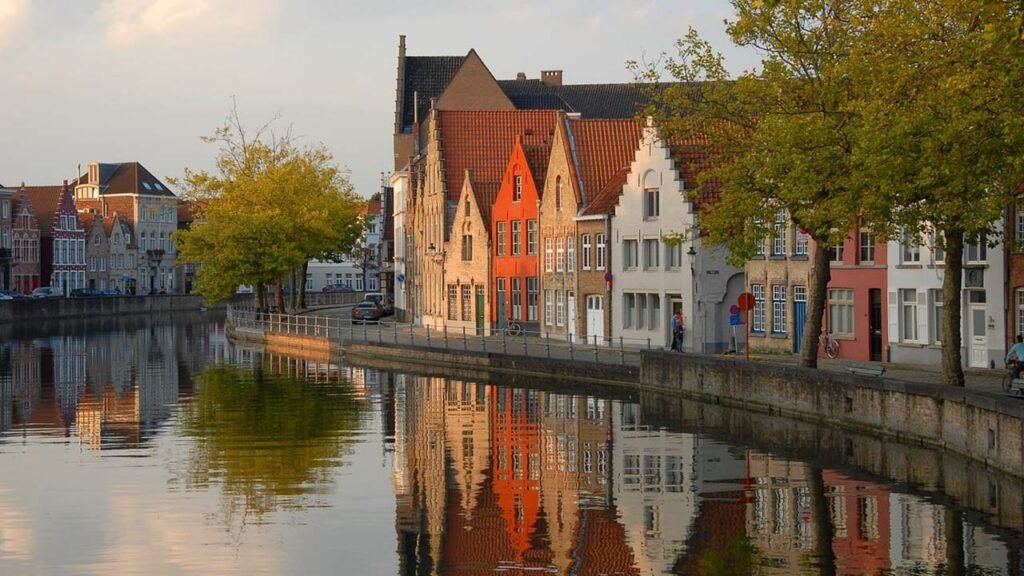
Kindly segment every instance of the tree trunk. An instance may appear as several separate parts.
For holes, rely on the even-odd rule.
[[[256,283],[254,289],[256,304],[256,308],[258,312],[265,312],[267,308],[266,292],[265,287],[262,283]]]
[[[827,247],[823,242],[814,241],[813,265],[808,290],[807,317],[802,338],[799,362],[801,367],[817,368],[817,363],[819,348],[819,337],[822,331],[827,287],[830,280],[830,260]]]
[[[306,308],[306,294],[304,282],[308,272],[308,266],[309,262],[307,260],[303,262],[300,268],[300,277],[303,282],[303,289],[299,291],[298,296],[298,306],[301,310]]]
[[[292,269],[289,274],[290,291],[288,295],[289,309],[293,312],[298,309],[297,269]]]
[[[962,304],[961,298],[964,238],[964,230],[957,228],[945,229],[945,270],[943,286],[944,297],[942,341],[943,380],[946,385],[964,387],[965,383],[962,365],[961,347],[962,343],[961,322],[962,316],[961,312]]]
[[[278,313],[285,313],[285,305],[284,301],[282,281],[280,280],[275,280],[275,302]]]
[[[947,575],[952,576],[963,576],[967,573],[966,568],[966,561],[964,551],[964,537],[962,513],[952,508],[952,504],[946,504],[944,512],[944,520],[946,539],[946,557]]]
[[[817,466],[809,466],[808,487],[811,493],[812,513],[816,535],[816,550],[819,563],[819,573],[824,576],[836,576],[836,559],[833,546],[834,534],[834,529],[823,477],[823,469]]]

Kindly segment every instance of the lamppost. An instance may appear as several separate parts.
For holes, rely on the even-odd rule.
[[[691,339],[692,352],[697,352],[697,343],[696,339],[697,329],[697,311],[699,306],[697,290],[696,265],[697,254],[694,243],[691,242],[687,253],[691,274],[691,300],[692,304],[691,321],[691,332],[693,335]]]

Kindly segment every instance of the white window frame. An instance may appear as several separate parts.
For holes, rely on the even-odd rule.
[[[545,271],[551,273],[554,269],[554,247],[553,249],[554,242],[554,238],[545,238]]]
[[[534,219],[529,219],[527,222],[527,255],[536,255],[538,246],[538,220]]]
[[[755,304],[751,316],[751,331],[758,334],[765,334],[765,286],[762,284],[751,284],[751,291],[754,296]]]
[[[773,284],[771,288],[772,292],[772,334],[777,334],[784,335],[788,333],[787,320],[787,300],[786,296],[787,288],[786,284]]]
[[[799,229],[795,229],[794,240],[794,255],[805,257],[809,255],[809,235]]]
[[[936,345],[941,345],[942,341],[943,316],[944,312],[944,289],[929,289],[931,297],[930,308],[930,325],[932,343]],[[1022,326],[1021,322],[1024,314],[1024,307],[1021,306],[1024,298],[1024,289],[1017,289],[1017,307],[1016,311],[1017,325],[1017,331],[1020,332]]]
[[[632,270],[638,267],[639,254],[638,239],[633,239],[624,239],[622,244],[623,248],[623,252],[622,256],[623,260],[623,270]]]
[[[582,270],[591,270],[592,255],[591,234],[582,234]]]
[[[828,333],[836,338],[845,339],[853,339],[855,334],[855,309],[856,303],[854,290],[848,288],[829,288],[828,293]]]
[[[496,256],[506,256],[506,221],[500,221],[496,223]]]
[[[565,270],[565,257],[564,238],[560,237],[556,239],[556,262],[555,271],[562,274]]]
[[[912,265],[920,264],[920,243],[916,234],[910,234],[903,230],[900,239],[900,263]]]
[[[556,294],[556,325],[560,327],[565,326],[565,292],[557,289]]]
[[[666,269],[671,270],[682,268],[682,246],[681,242],[671,243],[665,242],[665,255]]]
[[[660,268],[660,241],[656,238],[651,239],[644,239],[643,264],[643,268],[646,270],[654,270]]]
[[[867,229],[860,229],[858,236],[858,254],[859,262],[864,263],[874,263],[876,256],[876,245],[874,233]]]
[[[552,290],[545,288],[544,292],[545,320],[545,324],[549,326],[554,325],[554,304],[552,296]]]
[[[660,209],[660,189],[657,187],[652,187],[644,189],[644,220],[651,220],[659,217]]]
[[[511,256],[522,256],[522,221],[517,219],[518,220],[512,220],[511,233],[512,241]]]
[[[776,213],[773,229],[771,256],[776,257],[784,257],[786,254],[786,213],[784,209],[779,209]]]
[[[566,239],[566,272],[571,274],[574,273],[576,264],[575,257],[575,238],[569,235]]]
[[[901,289],[898,291],[899,329],[900,342],[919,343],[918,324],[917,289]]]

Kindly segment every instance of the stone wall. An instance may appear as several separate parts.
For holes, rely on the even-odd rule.
[[[58,298],[11,300],[0,301],[0,324],[9,323],[27,323],[36,322],[40,320],[114,316],[133,314],[150,314],[166,312],[203,309],[204,305],[203,299],[199,296],[183,295],[161,295],[159,296],[103,298]]]

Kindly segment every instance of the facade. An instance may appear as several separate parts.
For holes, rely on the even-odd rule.
[[[17,193],[20,203],[27,200],[27,204],[36,215],[36,222],[39,227],[39,277],[41,285],[57,288],[66,296],[71,290],[85,287],[86,262],[85,257],[85,231],[81,226],[69,184],[65,182],[64,186],[22,186]]]
[[[407,281],[406,253],[407,247],[407,225],[405,216],[408,203],[407,193],[409,185],[408,173],[404,171],[397,171],[391,174],[390,182],[393,196],[393,209],[392,213],[393,231],[393,251],[394,305],[396,320],[403,322],[409,321],[407,289],[409,285]]]
[[[944,261],[944,252],[929,235],[920,236],[916,234],[888,243],[888,331],[889,361],[896,362],[941,364]],[[1002,366],[1007,347],[1008,317],[1019,326],[1019,307],[1015,306],[1007,313],[1006,253],[1001,243],[990,247],[987,239],[979,239],[972,242],[965,240],[961,303],[962,357],[966,367],[993,368]],[[1011,274],[1010,285],[1014,298],[1022,296]]]
[[[12,199],[13,191],[0,185],[0,289],[8,290],[14,287],[12,266],[14,262],[12,248],[13,233],[12,226]]]
[[[104,218],[104,222],[108,224],[108,244],[109,254],[108,258],[109,282],[108,288],[114,289],[126,294],[138,294],[137,279],[134,274],[138,252],[131,224],[115,212],[111,218]]]
[[[508,161],[498,194],[491,212],[492,264],[493,308],[491,317],[495,325],[501,328],[510,320],[518,321],[528,333],[537,333],[539,326],[539,298],[538,255],[540,248],[540,235],[538,213],[551,148],[550,144],[525,145],[517,138]],[[558,258],[559,268],[564,270],[566,262],[565,237],[560,237],[556,240],[560,247]],[[551,253],[547,246],[557,242],[552,238],[545,238],[545,257]]]
[[[490,314],[492,298],[490,290],[491,258],[490,244],[491,208],[500,188],[494,183],[475,183],[467,176],[453,217],[452,232],[447,251],[438,257],[445,260],[447,299],[447,324],[449,331],[459,332],[465,330],[467,334],[483,335],[489,333],[495,324]]]
[[[1024,210],[1018,206],[1009,209],[1006,227],[1005,257],[1007,262],[1007,294],[1008,300],[1006,308],[1008,312],[1006,325],[1005,346],[1007,350],[1013,345],[1017,334],[1024,335]]]
[[[171,238],[178,226],[177,198],[167,186],[137,162],[111,164],[91,162],[86,174],[79,177],[74,188],[74,201],[80,210],[94,212],[106,218],[118,213],[133,229],[137,246],[136,268],[123,275],[134,281],[138,293],[179,293],[183,289],[175,283],[180,274],[176,272],[176,249]]]
[[[40,228],[32,206],[31,198],[19,190],[14,193],[12,200],[12,260],[11,264],[12,274],[12,288],[23,294],[29,294],[36,288],[42,285],[40,277]]]
[[[101,216],[89,213],[83,213],[79,216],[86,234],[85,244],[87,265],[85,283],[85,288],[96,289],[107,289],[110,285],[110,257],[111,253],[109,236],[107,230],[107,224]]]
[[[827,288],[825,326],[828,331],[840,344],[838,356],[854,360],[880,362],[886,358],[887,332],[887,321],[891,320],[886,302],[887,271],[889,254],[886,242],[876,237],[869,229],[861,228],[848,235],[842,249],[833,252],[830,281]],[[790,292],[793,302],[785,304],[787,308],[793,310],[794,342],[798,342],[802,335],[806,304],[797,301],[797,295]],[[800,343],[794,346],[794,351],[799,352]],[[776,305],[773,297],[773,310]]]

